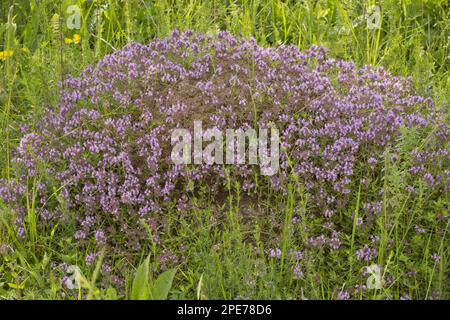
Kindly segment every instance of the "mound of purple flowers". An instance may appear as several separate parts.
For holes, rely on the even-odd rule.
[[[240,183],[244,191],[249,192],[255,188],[255,177],[261,173],[255,165],[192,165],[188,167],[173,164],[170,158],[171,132],[174,128],[192,128],[194,120],[202,120],[205,126],[221,130],[275,125],[280,131],[282,149],[279,174],[269,177],[258,176],[258,188],[286,192],[288,180],[294,176],[308,191],[310,211],[327,219],[333,219],[334,213],[345,208],[360,182],[355,176],[369,172],[374,175],[382,169],[384,149],[394,147],[404,128],[415,128],[421,136],[431,135],[425,148],[411,155],[411,174],[421,178],[439,194],[448,190],[449,170],[443,177],[429,171],[428,167],[441,168],[448,166],[448,129],[435,111],[431,99],[415,95],[409,79],[392,76],[381,68],[375,70],[369,66],[358,69],[352,62],[328,59],[324,48],[314,47],[304,53],[293,46],[262,48],[253,40],[235,39],[226,31],[213,36],[174,31],[170,37],[144,45],[133,43],[104,58],[94,67],[88,67],[79,78],[68,78],[62,85],[62,96],[58,106],[47,110],[42,121],[22,138],[14,160],[18,178],[3,183],[0,192],[3,201],[12,205],[16,213],[19,233],[24,235],[23,222],[26,215],[25,196],[35,197],[39,222],[43,225],[66,221],[71,211],[76,219],[74,234],[79,244],[118,247],[128,252],[138,250],[148,235],[142,221],[149,225],[156,242],[167,210],[179,210],[182,215],[189,206],[189,195],[195,194],[201,186],[208,186],[212,195],[219,198],[224,192],[228,176]],[[376,213],[376,199],[364,206]],[[36,181],[36,195],[26,191]]]

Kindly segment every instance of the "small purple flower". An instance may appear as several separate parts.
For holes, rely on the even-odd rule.
[[[77,230],[75,233],[75,239],[80,240],[85,239],[87,237],[87,233],[83,230]]]
[[[86,265],[88,266],[92,265],[95,260],[99,255],[99,253],[91,253],[87,255],[85,259]]]
[[[419,234],[423,234],[427,231],[421,226],[417,225],[415,227],[416,232]]]
[[[358,217],[356,220],[356,225],[358,226],[362,226],[364,223],[364,221],[362,217]]]
[[[371,248],[366,245],[364,247],[356,251],[356,256],[358,260],[369,261],[373,260],[377,255],[377,250],[373,248]]]
[[[374,167],[377,163],[377,162],[376,158],[372,157],[371,156],[368,160],[368,164],[372,167]]]
[[[349,300],[350,296],[349,292],[347,291],[341,291],[343,290],[339,291],[338,296],[338,300]]]
[[[321,248],[325,243],[325,236],[323,235],[322,235],[315,237],[316,238],[310,237],[308,240],[309,245],[312,247],[317,248]]]
[[[110,265],[105,263],[102,266],[102,274],[110,274],[112,271],[112,269]]]
[[[299,280],[304,278],[304,274],[299,266],[297,264],[293,270],[293,279],[295,280]]]
[[[426,183],[429,187],[433,187],[435,185],[435,181],[434,176],[429,173],[425,173],[427,174],[424,174],[423,178]]]
[[[370,238],[371,243],[373,244],[377,243],[381,240],[379,236],[377,235],[371,235]]]
[[[167,270],[171,265],[175,265],[179,262],[178,259],[177,255],[171,253],[166,250],[164,250],[162,254],[158,257],[158,260],[162,270]]]
[[[24,239],[25,235],[25,230],[21,225],[17,230],[17,235],[19,239]]]
[[[436,253],[435,253],[431,255],[431,259],[437,263],[439,263],[441,259],[441,257]]]
[[[412,186],[408,186],[405,188],[408,193],[413,194],[414,192],[414,187]]]
[[[329,245],[332,250],[338,250],[340,247],[341,243],[337,232],[333,232],[331,239],[329,241]]]
[[[269,257],[272,258],[277,258],[277,259],[281,258],[281,250],[278,248],[274,249],[269,249],[268,254]]]
[[[295,260],[301,260],[303,257],[303,253],[300,251],[292,251],[291,254]]]
[[[10,252],[11,251],[9,246],[4,243],[3,242],[0,246],[0,255],[7,255],[9,251]]]
[[[96,231],[95,232],[95,238],[98,245],[101,246],[105,244],[106,238],[104,232],[102,230],[98,230]]]
[[[366,285],[362,285],[356,284],[355,286],[355,290],[359,292],[360,293],[366,290],[367,288],[367,286]]]
[[[334,211],[329,209],[326,209],[324,212],[324,216],[328,218],[330,218],[334,215]]]
[[[416,270],[412,270],[407,273],[408,277],[412,278],[413,277],[417,275],[417,271]]]

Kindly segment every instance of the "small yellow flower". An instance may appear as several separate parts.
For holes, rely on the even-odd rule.
[[[69,45],[73,43],[73,44],[77,44],[80,43],[81,39],[81,36],[78,34],[74,34],[73,38],[72,39],[70,38],[65,38],[64,41],[67,45]]]
[[[1,61],[5,61],[7,58],[11,57],[14,53],[14,52],[10,50],[5,50],[7,51],[0,51],[0,59]]]
[[[81,40],[81,36],[78,34],[74,34],[73,38],[73,42],[76,44],[78,44]]]
[[[20,49],[22,50],[21,51],[24,53],[28,54],[30,52],[28,48],[24,47]]]

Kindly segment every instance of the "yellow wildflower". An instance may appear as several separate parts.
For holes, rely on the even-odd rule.
[[[72,39],[70,38],[65,38],[64,41],[67,45],[71,44],[73,44],[71,43],[76,44],[80,43],[81,39],[81,36],[78,34],[74,34],[73,38]]]
[[[81,36],[78,34],[74,34],[73,38],[73,42],[76,44],[78,44],[81,40]]]
[[[5,50],[7,51],[0,51],[0,59],[1,61],[5,61],[7,58],[11,57],[14,53],[14,52],[10,50]]]

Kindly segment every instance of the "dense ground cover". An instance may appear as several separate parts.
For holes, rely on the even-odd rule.
[[[378,26],[374,9],[350,2],[326,1],[283,2],[279,1],[208,2],[64,1],[61,6],[30,1],[2,7],[2,88],[2,137],[0,197],[1,223],[0,295],[4,298],[92,298],[165,297],[167,289],[155,286],[147,292],[139,286],[148,275],[175,278],[168,297],[175,298],[446,299],[450,296],[448,107],[449,99],[449,10],[447,1],[407,2],[381,1]],[[261,176],[254,166],[200,165],[187,168],[170,164],[170,130],[176,127],[188,128],[198,119],[219,128],[265,126],[273,122],[281,132],[282,148],[279,173],[271,177]],[[80,30],[68,30],[66,7],[76,3],[83,11]],[[70,275],[83,275],[82,290],[74,290]],[[144,10],[132,10],[140,4]]]

